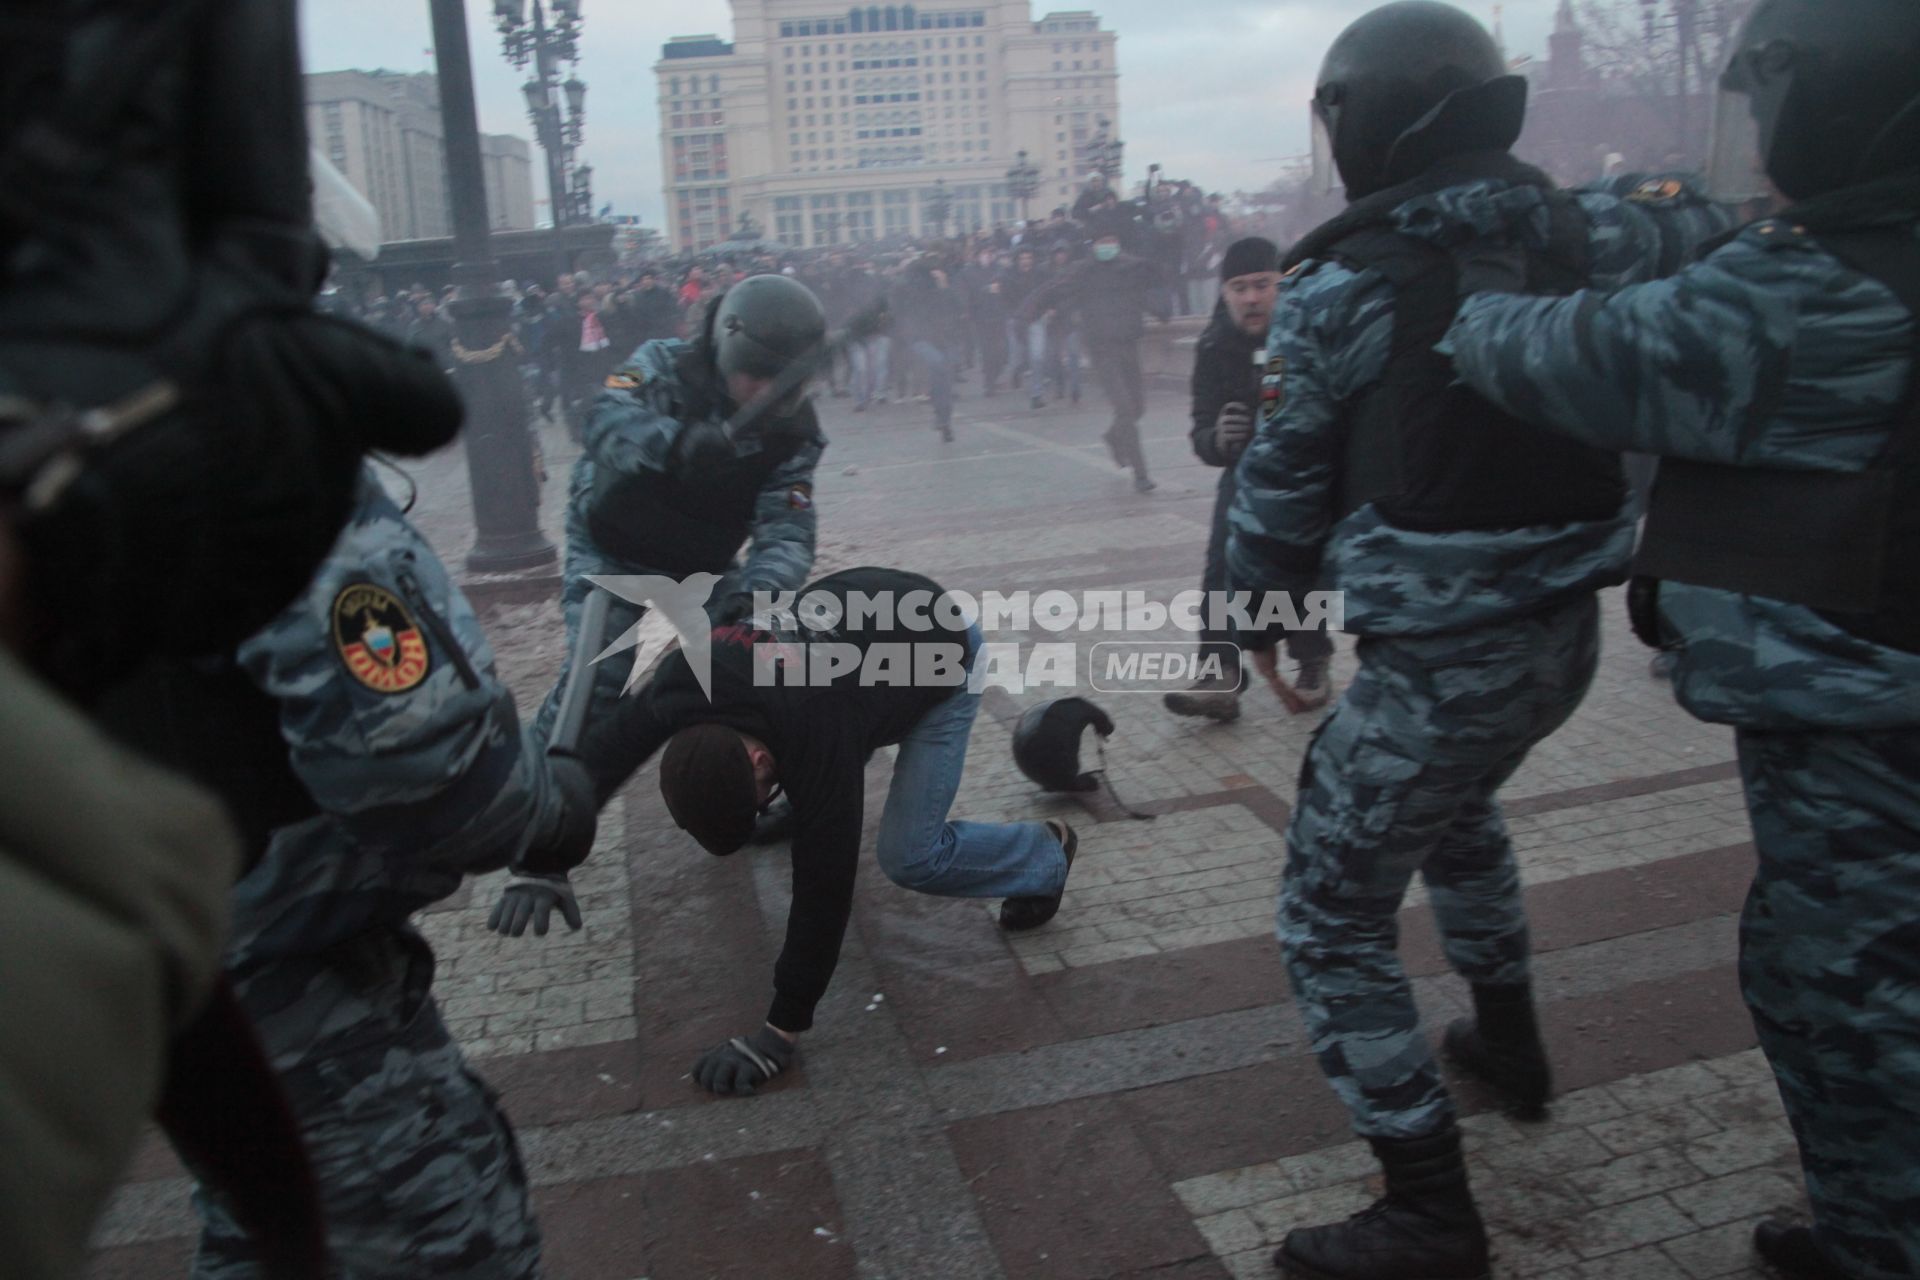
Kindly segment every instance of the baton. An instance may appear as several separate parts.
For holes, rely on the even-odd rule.
[[[548,754],[576,755],[590,705],[595,675],[593,664],[603,637],[610,608],[610,595],[602,588],[595,587],[584,603],[566,685],[557,712],[553,732],[548,745]]]

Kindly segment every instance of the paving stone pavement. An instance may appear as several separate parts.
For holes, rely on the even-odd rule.
[[[1012,940],[996,931],[988,904],[918,898],[865,868],[844,959],[795,1070],[754,1100],[711,1100],[685,1076],[697,1052],[759,1020],[785,914],[788,872],[778,849],[708,859],[666,821],[650,768],[606,811],[595,858],[580,875],[583,932],[503,941],[483,928],[496,880],[483,877],[421,918],[442,962],[436,990],[450,1023],[516,1119],[548,1238],[548,1273],[559,1280],[860,1277],[870,1280],[1271,1276],[1270,1252],[1288,1226],[1351,1212],[1372,1195],[1374,1171],[1307,1051],[1270,932],[1284,827],[1312,721],[1252,695],[1235,725],[1174,719],[1145,684],[1100,698],[1121,723],[1108,755],[1116,790],[1156,819],[1133,822],[1105,796],[1041,797],[1010,764],[1009,729],[1023,708],[1059,690],[994,691],[975,730],[955,814],[985,820],[1065,815],[1082,831],[1082,855],[1055,925]],[[1471,1082],[1457,1082],[1478,1194],[1495,1230],[1501,1280],[1747,1276],[1750,1223],[1800,1199],[1790,1140],[1735,986],[1735,921],[1753,859],[1728,734],[1680,713],[1628,634],[1618,593],[1609,593],[1603,668],[1581,712],[1532,757],[1504,794],[1526,881],[1546,1029],[1563,1093],[1544,1124],[1509,1122]],[[831,445],[819,475],[820,571],[872,562],[914,568],[961,589],[1142,590],[1162,602],[1197,583],[1216,474],[1191,459],[1178,389],[1156,386],[1145,431],[1160,490],[1140,497],[1101,446],[1102,414],[962,393],[953,445],[939,444],[923,403],[854,415],[843,399],[821,401]],[[193,1230],[179,1166],[149,1140],[99,1226],[92,1277],[183,1275]],[[555,605],[495,607],[488,632],[525,711],[537,704],[562,651]],[[416,466],[416,520],[456,567],[470,544],[462,454],[456,449]],[[1402,954],[1432,1028],[1466,1009],[1417,895],[1402,916]],[[556,535],[571,444],[548,425],[544,525]],[[883,752],[870,771],[869,835],[891,764]],[[990,640],[1056,641],[1038,627]],[[1354,670],[1343,641],[1335,680]]]

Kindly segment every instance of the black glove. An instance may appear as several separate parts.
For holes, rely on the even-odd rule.
[[[1216,418],[1213,443],[1216,451],[1230,465],[1234,464],[1253,436],[1254,432],[1253,410],[1248,406],[1237,401],[1222,406]]]
[[[722,423],[707,421],[688,425],[675,442],[674,454],[681,469],[691,472],[703,471],[728,461],[736,453]]]
[[[703,1087],[716,1094],[751,1097],[761,1085],[791,1066],[797,1047],[769,1026],[764,1025],[750,1036],[733,1038],[702,1055],[693,1068],[694,1079]]]
[[[530,922],[537,937],[548,933],[551,914],[557,906],[571,932],[582,928],[583,921],[571,883],[566,875],[538,875],[516,871],[509,880],[488,919],[488,929],[506,936],[523,937]]]

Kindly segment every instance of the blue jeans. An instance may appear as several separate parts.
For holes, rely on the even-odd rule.
[[[1047,323],[1041,319],[1026,326],[1026,364],[1029,395],[1035,399],[1044,398],[1048,352],[1047,337]]]
[[[858,405],[865,407],[877,396],[885,396],[889,369],[890,339],[884,335],[878,335],[849,346],[847,353],[851,364],[854,393]]]
[[[1051,895],[1062,891],[1067,871],[1063,849],[1044,822],[998,824],[947,820],[964,768],[970,732],[982,698],[964,685],[923,716],[900,745],[877,837],[877,856],[884,873],[901,887],[936,896],[975,898]],[[982,636],[977,627],[971,633],[978,663]]]
[[[926,375],[937,424],[943,427],[950,425],[954,402],[952,361],[940,346],[928,340],[917,340],[912,343],[912,351],[920,363]]]

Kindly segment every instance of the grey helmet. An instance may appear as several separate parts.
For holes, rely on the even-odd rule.
[[[828,329],[824,308],[814,293],[800,282],[782,275],[764,274],[747,278],[733,286],[719,299],[712,322],[711,339],[714,366],[724,376],[740,373],[765,378],[776,377],[797,362],[815,360],[823,348]]]

